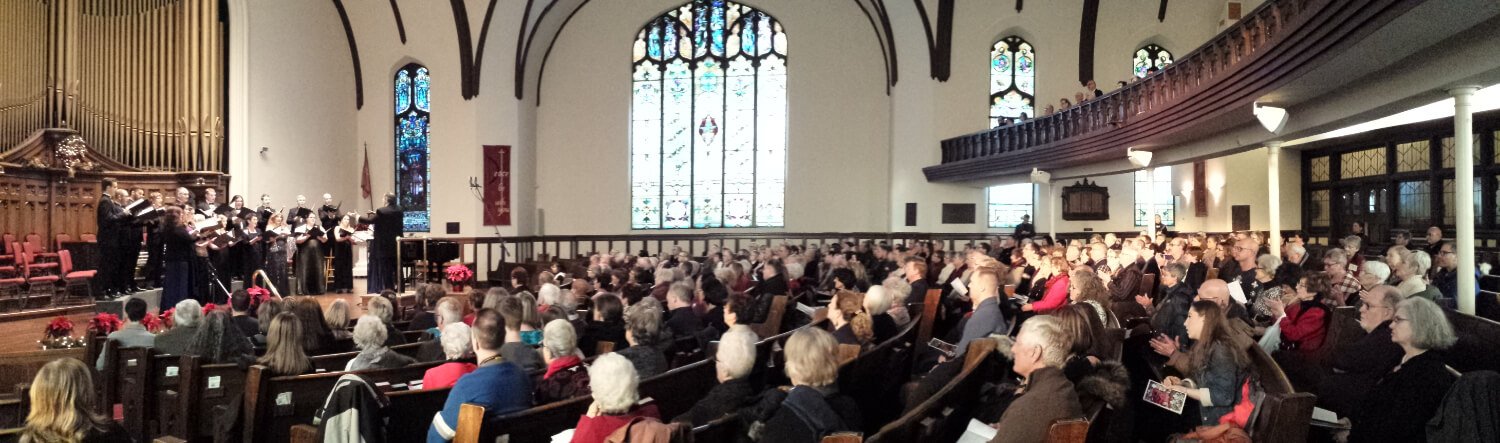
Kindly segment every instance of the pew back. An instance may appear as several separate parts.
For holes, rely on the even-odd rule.
[[[964,368],[955,378],[927,400],[912,408],[896,420],[880,428],[878,432],[865,439],[869,443],[892,442],[940,441],[954,441],[962,432],[979,398],[980,387],[997,360],[989,357],[995,352],[996,340],[973,340],[967,350]]]
[[[1316,399],[1314,395],[1303,392],[1295,392],[1289,380],[1281,369],[1270,356],[1257,344],[1251,344],[1248,350],[1251,362],[1251,369],[1259,378],[1260,386],[1265,396],[1252,415],[1249,433],[1254,442],[1265,442],[1306,441],[1313,408]]]
[[[292,424],[310,423],[340,377],[346,374],[359,374],[374,383],[389,383],[392,390],[405,390],[409,382],[421,379],[427,370],[444,362],[427,362],[401,368],[368,370],[348,372],[332,372],[307,375],[274,377],[266,367],[258,365],[250,367],[246,378],[243,409],[245,441],[287,441]]]

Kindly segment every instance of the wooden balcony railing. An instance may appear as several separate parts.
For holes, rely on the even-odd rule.
[[[1421,2],[1414,0],[1269,0],[1210,41],[1156,73],[1107,94],[1056,113],[941,141],[941,164],[923,169],[929,181],[946,182],[971,180],[1021,173],[1037,166],[1045,169],[1080,165],[1104,158],[1105,151],[1123,151],[1126,146],[1155,142],[1231,112],[1243,113],[1245,123],[1253,119],[1249,106],[1259,96],[1311,70],[1318,61],[1345,48]]]

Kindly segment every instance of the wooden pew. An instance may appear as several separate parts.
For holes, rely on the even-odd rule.
[[[894,421],[881,427],[879,431],[864,440],[871,443],[890,442],[954,441],[962,432],[978,400],[980,387],[987,379],[997,360],[989,357],[996,351],[997,341],[989,339],[972,341],[966,353],[963,371],[930,398],[910,410]]]
[[[1248,431],[1254,442],[1294,442],[1306,441],[1313,407],[1316,400],[1315,396],[1309,393],[1294,391],[1289,380],[1281,369],[1267,353],[1257,344],[1252,343],[1248,350],[1251,361],[1251,370],[1259,377],[1260,387],[1265,396],[1252,415]]]
[[[725,414],[727,415],[711,421],[701,426],[696,427],[692,430],[693,440],[696,442],[728,442],[735,441],[737,437],[742,430],[738,415],[734,414]]]
[[[1445,352],[1445,363],[1462,372],[1470,372],[1478,370],[1500,371],[1500,323],[1484,318],[1466,314],[1453,310],[1444,309],[1445,313],[1458,338],[1454,346]]]
[[[250,442],[267,441],[287,441],[290,437],[290,428],[296,424],[311,423],[316,411],[324,402],[339,378],[346,374],[358,374],[375,383],[389,382],[393,390],[404,390],[406,383],[422,378],[426,370],[439,365],[443,362],[427,362],[401,368],[343,372],[332,372],[307,375],[274,377],[265,366],[256,365],[251,367],[246,376],[242,414],[244,418],[244,441]]]
[[[1090,426],[1090,420],[1082,418],[1066,419],[1054,420],[1051,424],[1048,431],[1046,439],[1047,443],[1084,443],[1088,437]]]
[[[940,304],[942,292],[942,288],[928,289],[924,297],[919,317],[920,321],[916,338],[916,342],[925,344],[932,338],[933,330],[933,326]]]
[[[320,372],[336,372],[343,371],[349,361],[358,355],[359,351],[351,351],[337,353],[320,355],[311,357],[315,371]],[[392,346],[389,349],[403,355],[415,358],[420,350],[421,342]]]
[[[456,429],[455,443],[491,442],[498,437],[509,435],[509,443],[548,443],[552,435],[574,427],[593,401],[592,397],[584,396],[527,409],[487,420],[482,405],[463,404]],[[714,361],[704,360],[641,381],[638,387],[641,399],[651,398],[663,417],[667,419],[687,411],[716,384]]]
[[[215,423],[234,419],[243,401],[246,371],[235,364],[215,364],[203,365],[201,357],[186,355],[178,359],[179,372],[176,403],[163,406],[175,409],[175,417],[167,423],[170,427],[163,432],[188,441],[196,441],[210,439],[215,436]]]
[[[913,348],[918,322],[914,321],[906,324],[897,335],[861,354],[841,367],[837,379],[841,392],[852,397],[860,407],[865,429],[860,430],[867,435],[878,431],[880,425],[888,422],[901,414],[900,387],[906,381],[905,376],[912,364]]]
[[[784,295],[777,295],[772,298],[771,305],[765,322],[756,324],[749,325],[760,337],[768,337],[776,335],[781,332],[781,326],[787,310],[788,296]]]

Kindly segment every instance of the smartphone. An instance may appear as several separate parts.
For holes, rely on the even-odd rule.
[[[932,338],[928,343],[929,346],[945,354],[947,357],[952,358],[956,356],[956,346],[936,338]]]

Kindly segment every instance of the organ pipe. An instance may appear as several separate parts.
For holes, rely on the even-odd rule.
[[[0,152],[11,149],[40,128],[63,127],[78,130],[96,152],[136,168],[165,171],[224,171],[226,80],[224,70],[226,30],[218,0],[7,0],[0,3],[0,56],[7,61],[0,71]]]

